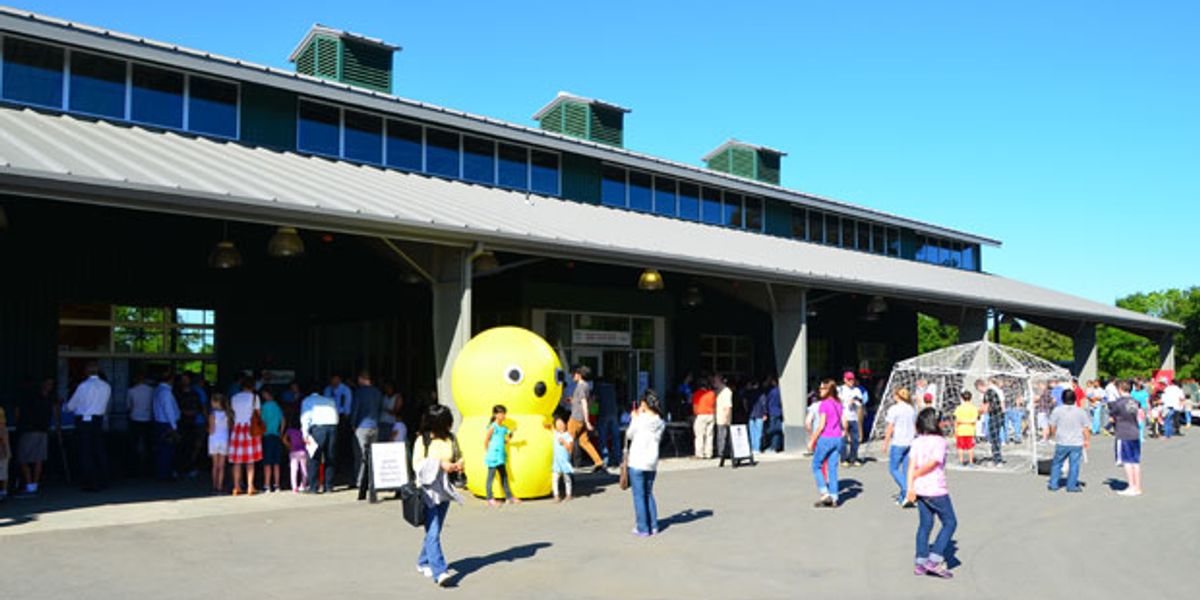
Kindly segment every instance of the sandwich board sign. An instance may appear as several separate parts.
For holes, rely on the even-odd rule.
[[[379,490],[396,490],[408,483],[409,479],[407,451],[405,442],[381,442],[371,444],[369,460],[370,468],[370,492],[373,503],[375,499],[375,492]]]

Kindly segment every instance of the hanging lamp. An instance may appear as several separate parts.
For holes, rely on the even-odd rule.
[[[242,259],[241,255],[232,242],[227,239],[227,222],[223,226],[223,231],[222,240],[216,244],[209,257],[209,267],[217,269],[230,269],[242,266]]]
[[[655,269],[646,268],[640,275],[638,281],[638,289],[646,291],[658,291],[664,289],[664,283],[661,274]]]
[[[291,227],[279,227],[269,240],[268,247],[268,255],[275,258],[292,258],[302,256],[305,251],[305,244],[295,228]]]

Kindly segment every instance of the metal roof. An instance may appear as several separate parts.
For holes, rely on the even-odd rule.
[[[394,52],[402,50],[402,47],[385,42],[381,39],[371,37],[326,26],[316,22],[308,31],[305,36],[295,47],[288,57],[288,62],[294,62],[313,37],[320,35],[325,35],[333,37],[348,39]]]
[[[707,162],[713,157],[731,146],[747,148],[756,151],[764,151],[782,156],[786,156],[787,152],[765,146],[758,145],[738,140],[734,138],[729,138],[716,148],[703,156],[701,160]]]
[[[560,91],[552,100],[536,112],[532,117],[533,120],[540,120],[543,115],[559,104],[565,101],[571,101],[583,104],[595,105],[624,113],[631,113],[632,109],[608,102],[592,98],[580,96],[564,91]]]
[[[1175,323],[994,275],[954,269],[720,227],[287,152],[280,152],[183,134],[16,108],[0,108],[0,193],[212,217],[464,245],[481,242],[500,250],[674,270],[687,273],[873,294],[925,302],[995,308],[1016,314],[1106,323],[1138,331],[1161,332],[1182,329]]]
[[[0,30],[190,70],[195,72],[269,86],[308,96],[366,109],[565,152],[570,152],[616,164],[746,193],[762,195],[793,204],[874,221],[882,224],[910,228],[920,232],[985,245],[1000,246],[1000,240],[930,223],[843,201],[715,171],[699,166],[673,161],[604,144],[572,137],[349,85],[172,44],[11,8],[0,6]]]

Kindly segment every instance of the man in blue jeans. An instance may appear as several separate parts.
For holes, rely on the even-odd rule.
[[[1068,389],[1063,391],[1063,402],[1052,411],[1049,418],[1049,435],[1055,439],[1055,453],[1051,463],[1047,489],[1055,492],[1059,486],[1063,461],[1068,460],[1067,492],[1081,492],[1078,481],[1083,451],[1090,444],[1090,419],[1086,411],[1075,404],[1075,391]]]
[[[599,409],[595,428],[599,442],[601,455],[605,458],[608,466],[612,467],[619,466],[622,460],[622,445],[620,437],[619,410],[617,406],[617,398],[615,386],[611,383],[606,381],[596,382],[595,392]]]

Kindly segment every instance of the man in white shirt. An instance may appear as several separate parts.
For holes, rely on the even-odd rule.
[[[127,404],[129,408],[130,430],[132,436],[134,454],[137,458],[139,471],[143,474],[148,474],[150,470],[151,458],[155,452],[154,443],[153,401],[154,391],[150,381],[144,375],[140,374],[137,378],[138,383],[127,391]]]
[[[717,392],[715,405],[716,446],[721,467],[725,459],[731,456],[729,449],[730,438],[729,433],[732,424],[733,404],[733,393],[723,375],[715,374],[712,378],[713,387]]]
[[[846,423],[846,429],[845,433],[847,443],[843,464],[857,466],[863,465],[858,455],[859,444],[862,437],[862,425],[861,420],[864,402],[863,390],[858,385],[853,371],[845,371],[842,385],[836,390],[843,407],[843,418]]]
[[[1167,385],[1161,393],[1162,406],[1164,413],[1164,425],[1163,430],[1164,438],[1168,439],[1175,435],[1177,416],[1181,410],[1185,394],[1182,389],[1176,383],[1171,381],[1167,377],[1162,377],[1159,382]]]
[[[301,430],[307,446],[310,448],[308,466],[309,493],[332,492],[335,468],[335,445],[339,420],[337,404],[333,399],[317,393],[318,386],[314,385],[310,393],[301,403]],[[320,467],[323,462],[325,467],[324,481],[319,483]]]
[[[936,384],[929,383],[924,378],[916,379],[915,386],[915,394],[913,398],[914,409],[929,407],[940,408],[937,401],[937,396],[938,392]]]
[[[81,479],[84,491],[97,491],[106,487],[108,467],[106,451],[104,445],[102,420],[106,414],[111,396],[111,386],[100,377],[99,365],[95,362],[89,362],[85,368],[86,379],[79,384],[67,404],[66,409],[76,415],[75,427],[78,440],[80,456],[79,462]]]
[[[156,450],[155,455],[155,477],[160,480],[169,480],[173,478],[174,447],[178,440],[177,428],[181,413],[172,388],[174,377],[173,372],[167,371],[161,378],[154,392],[152,410],[155,427]]]

